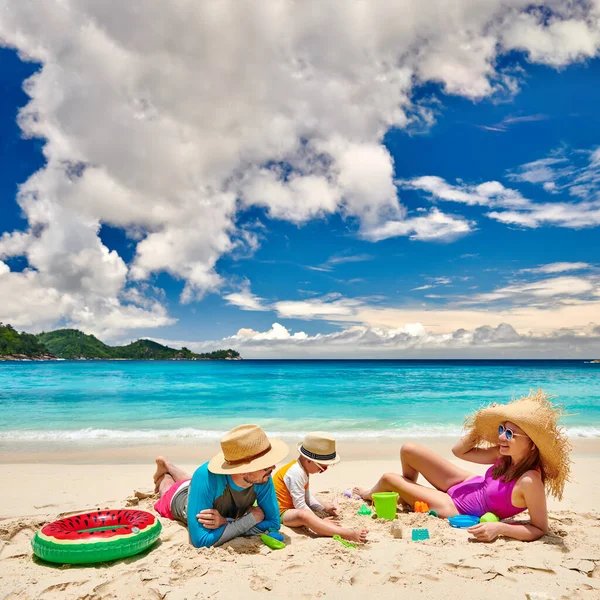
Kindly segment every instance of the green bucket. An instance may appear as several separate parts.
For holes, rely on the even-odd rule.
[[[396,511],[399,494],[395,492],[379,492],[372,494],[373,499],[378,519],[379,518],[394,520],[396,516]]]

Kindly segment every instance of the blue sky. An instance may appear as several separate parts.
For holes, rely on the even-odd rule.
[[[472,25],[468,48],[449,27],[430,39],[431,53],[409,58],[397,47],[398,65],[386,67],[389,49],[367,60],[351,54],[324,61],[328,42],[315,34],[314,47],[290,46],[290,57],[257,55],[248,59],[223,45],[217,63],[199,47],[184,56],[177,47],[169,57],[154,37],[126,41],[110,14],[97,14],[83,1],[64,18],[75,26],[69,43],[38,28],[28,12],[10,14],[0,37],[8,47],[0,50],[0,288],[11,300],[0,307],[0,320],[30,331],[73,325],[113,342],[148,337],[201,350],[229,345],[250,357],[306,356],[403,357],[592,357],[600,351],[600,58],[596,58],[600,38],[589,20],[560,10],[551,19],[525,10],[518,21],[498,26],[496,45],[489,45],[489,26],[504,17],[501,6]],[[338,42],[355,48],[352,28],[339,28]],[[95,34],[76,33],[85,15]],[[284,70],[303,83],[287,88]],[[521,30],[524,22],[535,28],[542,41]],[[17,22],[24,33],[18,40],[9,32]],[[564,24],[586,28],[571,33],[560,33]],[[200,69],[207,86],[188,76]]]

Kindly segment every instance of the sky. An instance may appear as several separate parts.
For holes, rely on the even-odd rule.
[[[0,2],[0,321],[30,332],[73,326],[113,344],[144,338],[201,351],[231,346],[249,358],[600,358],[600,0],[578,2],[503,0],[455,0],[451,3],[377,0],[170,2],[84,0]]]

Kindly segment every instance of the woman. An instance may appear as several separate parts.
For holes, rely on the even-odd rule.
[[[558,407],[553,405],[542,390],[504,405],[492,405],[477,412],[466,421],[466,434],[452,449],[455,456],[471,462],[492,465],[483,477],[475,475],[457,466],[417,443],[405,443],[401,449],[402,474],[385,473],[374,487],[368,490],[354,488],[364,500],[371,500],[374,492],[397,491],[402,502],[412,507],[417,500],[423,500],[443,518],[460,514],[482,515],[490,511],[501,519],[507,519],[528,509],[530,518],[530,524],[496,522],[480,523],[468,529],[479,541],[489,542],[501,535],[525,541],[537,540],[548,531],[546,491],[560,500],[570,471],[570,446],[564,430],[558,423],[562,410]],[[436,489],[427,488],[416,483],[419,473]],[[490,447],[479,447],[484,441]]]

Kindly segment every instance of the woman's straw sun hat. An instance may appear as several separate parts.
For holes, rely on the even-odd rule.
[[[336,443],[334,438],[329,434],[325,432],[313,432],[305,435],[303,442],[298,444],[297,449],[301,455],[319,464],[326,465],[333,465],[338,463],[340,459],[336,452]]]
[[[216,474],[237,474],[248,473],[271,467],[285,458],[289,452],[288,446],[282,440],[268,438],[262,428],[253,424],[247,424],[236,427],[224,435],[220,441],[222,451],[215,456],[209,461],[208,470]]]
[[[538,448],[545,477],[545,485],[549,493],[560,500],[563,494],[564,485],[569,479],[571,461],[570,456],[571,445],[566,435],[566,429],[558,423],[564,413],[562,408],[552,403],[547,395],[540,389],[524,397],[503,405],[493,405],[478,411],[464,422],[466,433],[472,435],[476,444],[486,442],[491,445],[498,445],[498,426],[509,420],[520,427]]]

